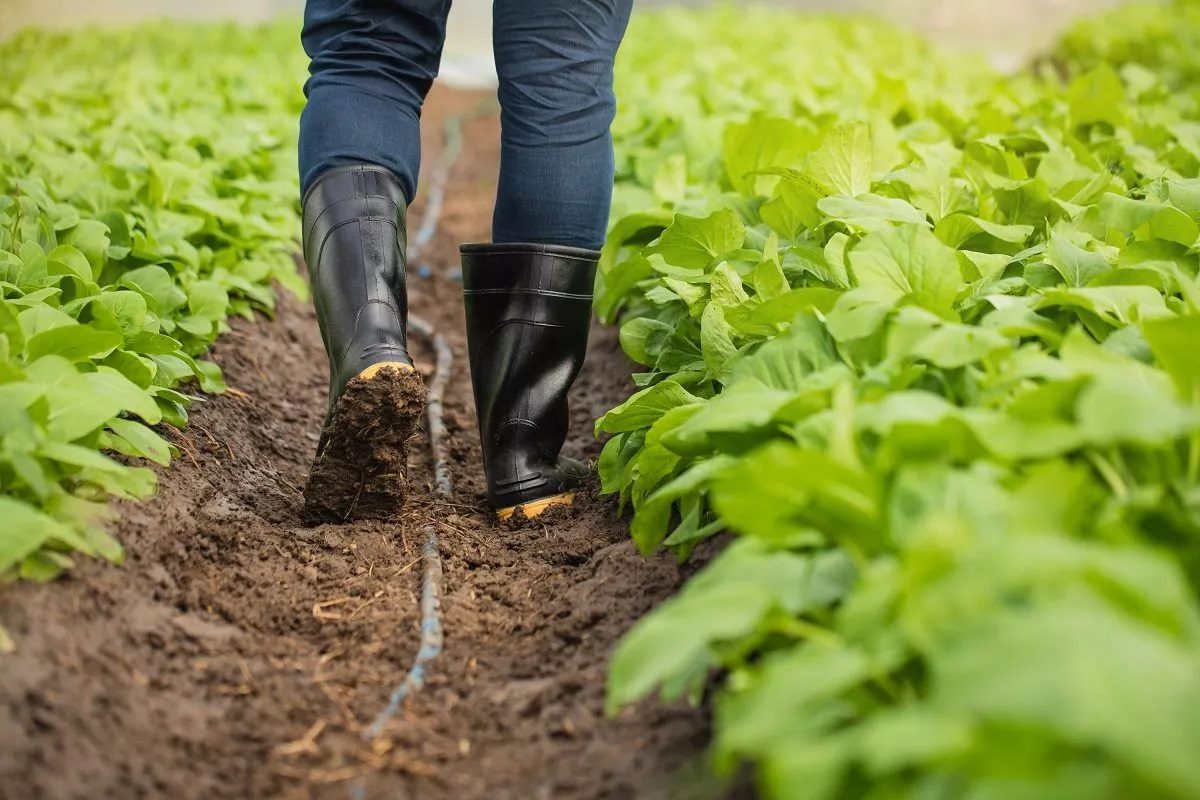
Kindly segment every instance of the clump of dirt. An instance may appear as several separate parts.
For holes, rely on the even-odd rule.
[[[326,410],[326,363],[314,315],[308,305],[284,296],[273,321],[237,322],[212,352],[233,390],[194,405],[190,427],[173,437],[182,454],[161,477],[160,495],[151,502],[124,506],[115,532],[127,548],[123,567],[88,561],[52,585],[15,584],[0,591],[0,621],[16,639],[17,652],[0,657],[0,798],[158,798],[220,800],[255,798],[575,799],[714,796],[711,782],[680,783],[702,756],[709,729],[704,712],[684,706],[639,705],[610,720],[602,713],[606,660],[619,638],[650,608],[673,593],[688,572],[668,556],[640,559],[611,503],[583,490],[574,504],[509,529],[498,524],[484,502],[485,488],[466,357],[459,284],[452,279],[459,242],[485,239],[498,162],[498,120],[491,114],[467,125],[465,154],[454,171],[438,236],[410,277],[410,305],[448,338],[457,358],[445,401],[453,498],[438,496],[424,437],[410,452],[406,506],[396,518],[310,526],[302,516],[302,491]],[[413,659],[418,642],[423,531],[436,528],[444,564],[444,652],[431,666],[426,685],[373,743],[362,737]],[[613,377],[630,372],[611,330],[594,329],[587,363],[573,391],[568,455],[595,460],[600,447],[590,434],[591,420],[627,395],[631,387]],[[475,107],[481,96],[436,92],[426,110],[427,151],[436,157],[443,115]],[[419,372],[432,373],[433,355],[416,342],[413,352]]]
[[[304,509],[308,520],[343,522],[353,519],[389,519],[399,512],[407,495],[409,443],[417,434],[426,400],[426,390],[420,375],[413,371],[404,371],[388,366],[368,377],[360,376],[351,380],[335,403],[333,412],[323,432],[319,449],[304,490]]]

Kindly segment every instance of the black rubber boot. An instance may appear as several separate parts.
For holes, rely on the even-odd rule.
[[[318,320],[329,361],[330,378],[329,406],[316,457],[304,492],[306,510],[317,519],[386,518],[397,512],[406,494],[407,442],[416,432],[426,393],[406,348],[407,299],[405,273],[406,203],[398,179],[382,166],[358,165],[327,171],[314,182],[303,198],[304,251]]]
[[[551,505],[572,503],[574,491],[589,472],[583,464],[559,455],[568,431],[567,392],[580,371],[586,350],[598,252],[576,248],[529,244],[474,244],[461,247],[469,356],[488,487],[488,500],[501,518],[508,518],[519,508],[530,518]]]

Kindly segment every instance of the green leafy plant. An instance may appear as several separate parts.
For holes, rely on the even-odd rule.
[[[302,100],[296,78],[303,66],[291,24],[266,28],[146,26],[118,32],[26,33],[0,47],[5,90],[0,96],[0,520],[0,576],[47,579],[70,565],[72,551],[119,560],[121,547],[104,529],[111,498],[146,498],[155,488],[155,474],[138,462],[169,463],[173,449],[154,426],[186,424],[190,384],[212,393],[224,390],[219,368],[197,358],[225,328],[228,316],[273,308],[272,280],[304,292],[293,263],[296,216],[293,129]]]
[[[1182,2],[1108,16],[1068,36],[1061,52],[1024,75],[1006,76],[877,24],[742,9],[656,14],[636,22],[620,64],[616,211],[599,278],[598,309],[609,321],[620,317],[623,349],[646,370],[634,376],[640,390],[596,423],[609,437],[599,466],[605,490],[633,508],[632,536],[644,553],[666,546],[685,558],[699,542],[727,529],[738,536],[679,593],[636,626],[614,654],[607,693],[611,711],[651,693],[697,697],[716,673],[714,763],[725,772],[752,762],[763,795],[776,798],[1200,798],[1200,400],[1200,137],[1195,48],[1158,41],[1196,19],[1200,5]]]

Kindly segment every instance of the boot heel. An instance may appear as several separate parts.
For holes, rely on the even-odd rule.
[[[506,508],[498,509],[495,513],[500,520],[507,520],[514,516],[519,509],[527,519],[532,519],[538,516],[552,506],[573,505],[576,496],[576,492],[569,492],[529,502]]]
[[[383,362],[369,366],[360,372],[355,378],[365,380],[371,380],[381,373],[385,369],[392,369],[400,373],[410,373],[415,371],[415,366],[402,362]]]

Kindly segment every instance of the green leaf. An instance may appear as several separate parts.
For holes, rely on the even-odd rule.
[[[1200,727],[1200,684],[1195,679],[1198,664],[1195,652],[1099,607],[1042,607],[1036,614],[1013,612],[996,620],[972,639],[939,649],[932,654],[934,707],[965,711],[989,721],[1053,732],[1076,746],[1099,748],[1167,796],[1187,797],[1200,782],[1200,767],[1188,742]],[[1129,674],[1153,676],[1153,680],[1129,681]]]
[[[973,244],[976,237],[990,237],[1000,242],[1018,245],[1026,243],[1035,230],[1032,225],[1008,225],[995,223],[965,213],[957,213],[943,217],[936,226],[935,232],[938,238],[950,247],[957,249]]]
[[[1141,234],[1142,238],[1161,239],[1175,242],[1191,247],[1200,237],[1200,226],[1183,212],[1171,206],[1143,200],[1137,200],[1112,193],[1106,193],[1101,197],[1098,209],[1100,220],[1110,228],[1126,234]]]
[[[211,394],[222,394],[228,389],[222,371],[216,363],[209,361],[200,360],[192,362],[193,370],[202,391]]]
[[[1157,360],[1171,376],[1182,398],[1195,402],[1200,400],[1200,347],[1196,347],[1200,339],[1200,316],[1182,317],[1160,317],[1144,320],[1141,325],[1143,333]]]
[[[84,375],[96,398],[116,404],[120,410],[134,413],[150,424],[157,424],[162,417],[157,405],[141,389],[120,373],[113,369],[101,366],[95,372]]]
[[[677,430],[664,439],[664,444],[673,451],[685,455],[701,454],[712,447],[711,437],[716,433],[743,439],[749,444],[754,440],[746,435],[770,425],[779,411],[795,398],[795,393],[769,387],[755,381],[739,381],[699,407],[699,411]]]
[[[858,746],[861,759],[873,775],[881,776],[909,768],[918,768],[962,756],[974,743],[973,728],[964,716],[940,714],[927,708],[915,707],[901,707],[884,710],[870,718],[860,729]]]
[[[638,283],[653,275],[653,269],[648,261],[639,254],[618,264],[610,270],[598,274],[595,307],[597,315],[606,323],[611,323],[620,309],[633,293]]]
[[[58,328],[74,326],[78,324],[73,317],[55,308],[42,305],[36,305],[19,312],[17,316],[23,334],[28,340],[43,332]]]
[[[741,333],[759,336],[768,336],[778,333],[780,327],[791,322],[802,312],[812,309],[827,313],[833,310],[843,293],[821,287],[792,289],[762,303],[756,297],[752,301],[725,309],[725,315],[731,326]]]
[[[811,451],[786,443],[773,443],[758,450],[714,481],[712,491],[714,507],[730,527],[744,534],[770,540],[785,540],[796,527],[811,527],[860,546],[875,547],[879,533],[875,526],[878,509],[877,491],[869,477],[852,468],[836,463],[827,453]]]
[[[193,315],[211,320],[225,319],[228,308],[228,296],[226,291],[221,285],[214,281],[198,281],[190,286],[187,290],[187,305]]]
[[[744,225],[736,212],[727,209],[717,211],[705,218],[691,217],[681,214],[676,215],[670,226],[664,231],[657,244],[647,248],[646,252],[659,254],[670,264],[684,268],[703,269],[725,254],[742,246],[745,235]]]
[[[110,243],[108,226],[96,220],[82,220],[71,230],[67,233],[63,240],[64,244],[72,246],[84,255],[91,267],[91,276],[94,280],[99,278],[106,262],[106,252]]]
[[[1088,251],[1077,246],[1062,234],[1051,233],[1045,261],[1058,272],[1069,287],[1080,287],[1086,285],[1092,278],[1111,269],[1111,265],[1102,254]]]
[[[953,302],[959,291],[965,286],[954,251],[944,245],[925,227],[914,225],[903,225],[894,230],[871,233],[848,254],[856,286],[895,293],[942,316],[953,317]]]
[[[75,324],[45,330],[30,337],[27,344],[27,352],[29,360],[35,360],[47,355],[59,355],[71,361],[83,361],[104,356],[113,351],[122,344],[123,338],[119,332],[99,329],[84,325]]]
[[[779,747],[769,748],[764,755],[760,782],[771,797],[787,798],[791,800],[834,800],[844,778],[851,752],[847,737],[830,736],[825,738],[806,741],[799,745],[792,742],[781,743]]]
[[[623,706],[648,694],[664,682],[697,675],[701,678],[714,659],[708,651],[709,642],[741,637],[753,630],[772,604],[770,593],[755,585],[737,584],[669,600],[640,622],[618,647],[610,663],[606,700],[606,711],[612,715]]]
[[[942,369],[958,369],[977,362],[994,355],[1011,350],[1013,345],[1003,334],[991,329],[945,323],[916,343],[907,351],[910,358],[924,360]]]
[[[25,334],[19,319],[18,309],[0,297],[0,335],[6,337],[12,351],[21,352],[24,348]]]
[[[1096,381],[1080,394],[1077,412],[1080,426],[1093,442],[1104,443],[1130,442],[1152,447],[1159,443],[1179,438],[1200,429],[1200,409],[1181,406],[1173,398],[1139,382],[1112,377]]]
[[[167,355],[175,353],[181,349],[181,345],[179,341],[163,334],[146,331],[139,332],[127,335],[125,346],[127,350],[146,355]]]
[[[705,307],[701,322],[701,350],[706,366],[715,377],[721,375],[730,359],[736,354],[737,350],[732,341],[731,329],[720,306],[713,302]]]
[[[663,161],[655,173],[654,182],[654,196],[660,202],[666,204],[673,204],[681,202],[684,198],[687,188],[687,160],[684,154],[673,154]]]
[[[74,247],[64,245],[56,248],[47,255],[48,269],[51,274],[64,274],[71,275],[87,283],[93,282],[95,278],[92,266],[86,256],[79,250]]]
[[[728,549],[690,583],[685,591],[650,614],[623,639],[612,659],[606,704],[609,714],[664,684],[683,685],[715,661],[711,648],[720,641],[749,634],[773,606],[793,612],[826,607],[841,598],[853,580],[853,570],[844,558],[837,554],[814,557],[771,551],[754,542],[746,541]]]
[[[15,498],[0,496],[0,518],[4,518],[4,525],[0,532],[0,573],[5,572],[50,540],[56,538],[65,539],[70,537],[70,532],[63,524],[39,511],[35,508]]]
[[[783,271],[778,261],[773,258],[762,260],[754,269],[750,278],[750,282],[754,289],[756,296],[764,300],[769,300],[788,292],[791,288]]]
[[[1124,88],[1119,77],[1110,65],[1103,64],[1071,81],[1067,93],[1072,123],[1077,126],[1100,122],[1118,125],[1125,119],[1122,111],[1125,106]]]
[[[107,426],[113,433],[128,443],[136,454],[163,466],[168,466],[171,460],[170,449],[166,441],[151,429],[140,423],[130,420],[115,418],[108,421]]]
[[[49,442],[42,445],[39,449],[39,455],[66,464],[98,470],[102,472],[111,472],[118,473],[128,468],[90,448],[61,442]]]
[[[806,130],[791,120],[757,114],[743,124],[732,123],[725,128],[723,149],[725,170],[731,184],[736,191],[749,196],[770,194],[773,184],[778,178],[758,173],[769,168],[783,168],[791,166],[809,150],[810,136]]]
[[[154,265],[148,265],[125,273],[120,280],[120,285],[138,291],[144,296],[156,313],[166,314],[184,305],[187,301],[187,295],[180,289],[171,275],[164,268]]]
[[[647,366],[653,366],[663,349],[664,344],[675,328],[659,320],[643,317],[637,317],[629,320],[621,326],[619,337],[622,349],[634,361]]]
[[[822,324],[813,315],[805,315],[797,318],[787,333],[763,344],[750,356],[740,361],[735,367],[734,377],[747,379],[768,387],[793,392],[799,391],[806,386],[808,377],[814,373],[839,364],[840,360],[834,343]]]
[[[97,301],[108,309],[117,321],[123,333],[128,337],[134,336],[146,325],[148,316],[148,307],[147,302],[143,296],[136,291],[105,291],[99,297]]]
[[[1143,286],[1119,286],[1097,286],[1047,291],[1035,305],[1036,310],[1055,308],[1079,309],[1098,315],[1114,325],[1130,325],[1142,319],[1160,316],[1168,313],[1163,297],[1156,289]]]
[[[597,422],[595,428],[597,435],[601,432],[616,433],[631,431],[650,426],[664,414],[674,408],[700,402],[700,398],[693,395],[682,386],[674,381],[664,381],[636,393],[619,406],[602,416]]]
[[[862,339],[875,333],[883,322],[898,304],[902,297],[894,287],[879,285],[881,286],[856,288],[841,295],[827,317],[827,326],[830,333],[837,341],[844,342]]]
[[[777,185],[773,197],[761,206],[759,212],[763,220],[776,234],[789,240],[798,238],[804,230],[817,228],[823,221],[817,207],[818,199],[824,195],[823,190],[812,181],[801,176],[785,173]]]
[[[713,271],[710,282],[710,292],[711,302],[722,307],[731,307],[739,305],[749,298],[743,286],[740,275],[727,264],[720,264]]]
[[[660,235],[663,230],[671,224],[675,217],[673,213],[664,209],[647,209],[649,210],[628,215],[617,220],[610,229],[606,238],[599,265],[598,272],[601,279],[605,279],[616,264],[623,248],[632,245],[645,245]]]
[[[835,127],[806,161],[805,172],[828,195],[841,195],[847,197],[854,197],[870,193],[873,164],[873,156],[870,129],[865,123],[852,123]]]
[[[84,376],[67,359],[51,354],[28,365],[26,372],[30,382],[42,388],[48,400],[47,431],[51,436],[63,441],[71,441],[80,438],[102,426],[106,421],[120,413],[120,406],[109,398],[93,396],[92,388]]]
[[[834,196],[822,198],[817,205],[818,209],[828,217],[865,230],[879,230],[887,227],[884,223],[890,222],[916,224],[928,227],[929,223],[924,214],[906,201],[869,194],[865,194],[853,198]]]
[[[811,718],[807,725],[820,725],[820,717],[814,714],[822,700],[846,690],[867,679],[872,671],[871,658],[855,648],[807,645],[793,647],[771,655],[754,673],[747,688],[726,697],[717,709],[719,729],[718,748],[737,752],[749,752],[787,735],[791,720],[801,717]]]

